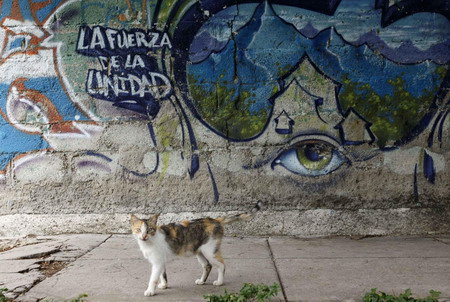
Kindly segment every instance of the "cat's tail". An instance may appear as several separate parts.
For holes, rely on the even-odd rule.
[[[250,212],[241,214],[234,215],[230,216],[220,217],[215,220],[219,221],[222,224],[227,224],[239,221],[246,221],[252,219],[255,214],[259,211],[261,210],[262,202],[258,201],[254,207],[252,208]]]

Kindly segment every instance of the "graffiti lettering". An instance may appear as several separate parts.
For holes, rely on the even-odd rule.
[[[132,51],[136,53],[144,54],[151,50],[167,47],[171,49],[172,45],[167,33],[154,32],[145,31],[140,29],[122,30],[107,28],[100,26],[95,26],[91,28],[88,26],[80,26],[76,51],[81,54],[88,56],[111,55],[113,50],[114,53],[118,53],[122,50],[127,52]]]
[[[129,74],[125,77],[116,74],[110,75],[105,71],[90,69],[88,73],[86,85],[86,90],[92,97],[114,101],[120,99],[139,98],[143,98],[149,95],[157,99],[166,97],[170,94],[171,88],[169,79],[165,76],[161,74],[153,72],[149,72],[146,74],[134,75],[136,74]]]
[[[98,58],[103,69],[107,70],[110,66],[113,69],[125,68],[126,69],[144,68],[147,66],[146,65],[143,58],[139,55],[127,55],[124,63],[122,57],[118,56],[113,56],[109,57],[99,56]]]
[[[125,102],[134,101],[141,104],[148,109],[148,103],[168,97],[171,92],[171,86],[169,78],[159,72],[154,60],[147,54],[153,50],[172,47],[168,34],[156,31],[145,31],[137,28],[128,30],[110,28],[99,26],[81,26],[78,35],[76,51],[83,56],[97,57],[102,70],[89,69],[86,81],[86,92],[92,97],[113,102]]]

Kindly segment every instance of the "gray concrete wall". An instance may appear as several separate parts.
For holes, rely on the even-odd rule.
[[[308,236],[448,233],[450,229],[450,143],[449,4],[419,6],[413,0],[396,3],[369,0],[315,1],[272,1],[249,3],[242,1],[126,1],[56,0],[35,4],[20,0],[1,2],[0,10],[0,236],[81,232],[128,232],[128,213],[147,214],[161,212],[163,222],[207,215],[216,216],[248,210],[260,199],[264,204],[263,212],[243,228],[230,226],[229,233],[246,235],[277,234]]]

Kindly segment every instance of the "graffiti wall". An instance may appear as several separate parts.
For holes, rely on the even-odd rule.
[[[259,199],[267,206],[264,214],[247,228],[247,232],[309,235],[449,232],[450,226],[450,3],[446,0],[421,1],[417,0],[232,0],[2,0],[0,4],[0,213],[6,221],[48,217],[68,217],[72,215],[99,215],[105,219],[113,215],[153,212],[195,214],[246,210]],[[73,222],[83,231],[83,222]]]

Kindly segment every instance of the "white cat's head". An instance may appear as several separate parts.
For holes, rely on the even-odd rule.
[[[152,216],[147,220],[140,219],[134,215],[132,213],[130,221],[132,233],[133,235],[136,239],[145,241],[152,237],[156,234],[157,226],[157,221],[160,214],[157,214]]]

